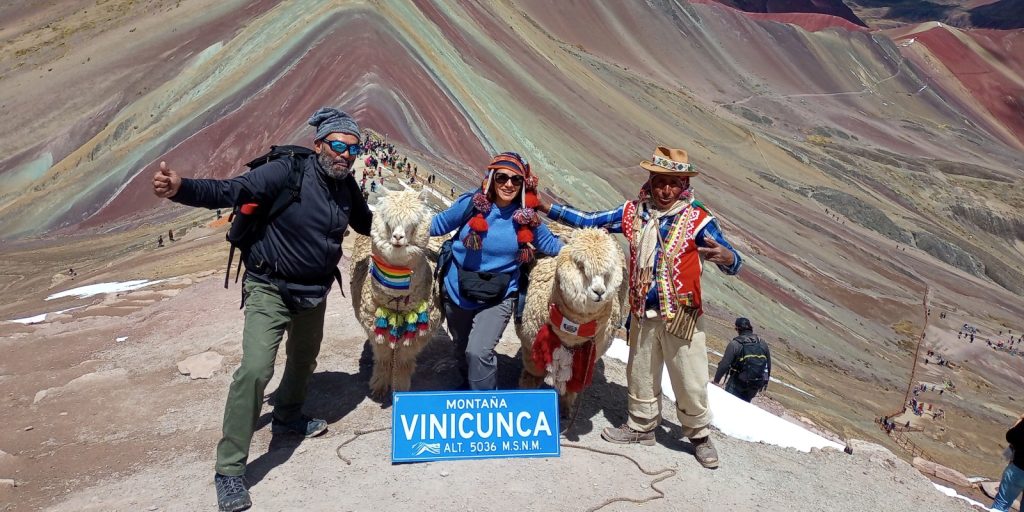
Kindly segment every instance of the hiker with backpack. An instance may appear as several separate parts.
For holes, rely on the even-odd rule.
[[[757,393],[767,388],[771,371],[771,359],[770,352],[767,342],[753,332],[753,328],[749,320],[741,317],[736,319],[735,326],[738,335],[730,341],[718,366],[713,380],[715,384],[719,384],[727,374],[728,380],[724,389],[731,394],[750,403]]]
[[[712,414],[708,402],[708,363],[702,315],[701,275],[705,263],[712,263],[728,275],[736,275],[742,264],[740,256],[726,241],[716,219],[704,205],[693,197],[689,179],[698,175],[685,150],[657,147],[651,160],[639,163],[648,173],[637,197],[610,211],[587,213],[562,205],[541,204],[538,208],[548,213],[548,218],[576,228],[596,227],[623,234],[629,243],[629,289],[630,318],[628,326],[629,352],[627,369],[628,421],[617,427],[606,427],[601,437],[610,443],[655,445],[655,431],[661,423],[661,382],[666,365],[676,400],[676,412],[684,434],[693,443],[695,459],[705,468],[718,468],[718,453],[710,438]]]
[[[273,401],[272,432],[312,437],[325,433],[328,422],[302,414],[309,379],[315,369],[322,339],[327,295],[335,279],[341,283],[337,265],[340,260],[342,237],[348,227],[368,237],[372,216],[351,172],[353,163],[360,152],[358,123],[345,113],[332,108],[321,108],[307,121],[316,130],[312,150],[295,146],[279,147],[249,164],[252,170],[234,178],[224,180],[183,178],[162,162],[153,179],[154,194],[188,206],[212,208],[237,207],[229,236],[233,247],[239,246],[246,269],[241,293],[245,316],[242,338],[242,358],[229,390],[224,413],[223,434],[217,448],[215,483],[220,511],[238,511],[252,506],[244,476],[251,440],[260,414],[265,389],[273,374],[275,359],[284,334],[288,331],[287,356],[284,372]]]
[[[526,160],[515,153],[507,152],[494,156],[487,168],[481,188],[464,194],[447,209],[433,217],[430,228],[430,236],[442,236],[454,231],[455,235],[442,249],[436,272],[440,280],[447,326],[460,357],[459,370],[464,382],[463,388],[473,390],[495,390],[497,386],[497,357],[495,349],[512,315],[521,287],[521,267],[534,262],[535,250],[555,256],[563,246],[561,240],[550,232],[534,209],[537,203],[536,189],[537,179]]]

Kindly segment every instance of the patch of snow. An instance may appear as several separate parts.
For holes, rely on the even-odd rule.
[[[114,340],[117,342],[123,342],[128,340],[128,337],[126,336],[122,336],[124,337],[118,337]]]
[[[989,508],[985,505],[972,499],[958,494],[954,489],[942,486],[933,482],[934,487],[939,491],[946,495],[950,497],[954,497],[962,500],[973,506],[979,507],[983,509],[988,510]]]
[[[812,398],[816,398],[814,395],[795,386],[784,382],[774,377],[770,377],[770,382],[775,382],[808,396]]]
[[[54,315],[81,308],[86,306],[77,306],[75,307],[69,308],[52,312],[45,313],[29,317],[18,319],[9,320],[9,322],[19,323],[26,324],[26,325],[40,323],[44,321],[48,315]]]
[[[822,448],[829,447],[842,451],[845,447],[735,397],[709,382],[708,386],[709,403],[713,416],[712,424],[728,436],[752,442],[758,442],[797,449],[808,453],[811,448]],[[628,361],[628,347],[622,339],[615,339],[608,351],[607,355],[624,362]],[[662,380],[662,389],[664,394],[671,399],[675,399],[668,373],[663,371]]]
[[[60,298],[73,296],[79,298],[84,298],[96,295],[103,294],[134,290],[157,284],[165,280],[148,281],[150,280],[132,280],[134,281],[101,283],[84,286],[68,290],[51,295],[45,299],[47,301]]]
[[[27,325],[39,323],[44,321],[48,313],[44,313],[38,315],[17,319],[8,320],[11,322]]]

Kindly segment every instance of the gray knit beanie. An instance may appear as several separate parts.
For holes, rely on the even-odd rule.
[[[322,140],[331,133],[341,133],[353,135],[358,138],[361,136],[359,128],[355,120],[346,113],[330,107],[322,107],[309,118],[308,123],[316,129],[315,141]]]

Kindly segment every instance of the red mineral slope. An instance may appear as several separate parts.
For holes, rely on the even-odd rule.
[[[188,177],[223,178],[238,174],[244,163],[273,144],[292,143],[309,145],[312,130],[305,124],[309,114],[324,105],[333,105],[352,113],[363,125],[405,142],[415,149],[455,162],[487,162],[487,153],[477,141],[465,136],[474,132],[472,124],[426,68],[395,39],[387,36],[385,23],[375,12],[350,13],[343,21],[333,22],[305,46],[296,47],[287,59],[296,63],[279,76],[269,78],[270,84],[260,89],[240,92],[236,108],[197,128],[196,133],[151,161],[165,160]],[[120,194],[84,225],[97,225],[161,203],[152,193],[150,178],[151,165],[141,169]],[[363,63],[358,67],[351,67],[352,62]]]
[[[969,91],[969,95],[961,95],[965,102],[977,104],[990,119],[989,126],[996,136],[1017,147],[1024,147],[1024,30],[1003,31],[989,30],[976,30],[964,31],[940,23],[924,25],[897,35],[894,39],[904,42],[904,55],[929,71],[937,81],[950,83],[953,88]],[[922,45],[927,51],[918,51],[914,45]]]
[[[841,17],[831,15],[810,13],[748,13],[749,16],[755,19],[771,21],[790,24],[798,26],[807,31],[814,32],[830,29],[840,29],[850,31],[868,31],[869,29],[865,27],[851,22]]]

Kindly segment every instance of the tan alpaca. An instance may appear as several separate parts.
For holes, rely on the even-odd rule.
[[[521,388],[535,388],[545,381],[559,392],[560,413],[565,417],[571,409],[578,394],[567,389],[565,380],[572,367],[566,368],[565,357],[575,350],[584,350],[587,356],[593,351],[594,364],[608,350],[614,330],[622,321],[624,255],[621,248],[607,232],[597,229],[582,229],[563,236],[566,244],[557,257],[538,260],[531,273],[522,320],[516,327],[522,346],[523,369],[519,384]],[[532,357],[535,340],[545,323],[569,351],[561,351],[561,366],[556,363],[547,367],[537,367]],[[573,323],[584,327],[590,322],[596,322],[593,336],[579,336],[562,329],[574,330]],[[553,325],[551,309],[552,304],[569,323]]]
[[[407,191],[387,194],[377,204],[371,228],[371,237],[358,236],[354,242],[351,270],[352,303],[357,318],[367,332],[374,354],[374,365],[369,385],[374,399],[385,400],[391,391],[409,391],[417,356],[439,327],[441,320],[433,269],[436,253],[428,248],[431,213],[416,191]],[[376,326],[381,317],[389,321],[384,333]],[[409,323],[414,324],[414,332],[406,336]],[[400,330],[397,340],[392,335],[394,326]]]

